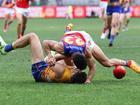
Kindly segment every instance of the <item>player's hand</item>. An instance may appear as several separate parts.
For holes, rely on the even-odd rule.
[[[50,66],[54,66],[56,62],[56,61],[55,57],[51,55],[52,56],[48,56],[48,63]]]
[[[91,83],[91,82],[88,78],[85,82],[85,84],[87,84]]]

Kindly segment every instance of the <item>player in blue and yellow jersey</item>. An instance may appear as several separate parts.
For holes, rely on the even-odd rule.
[[[73,66],[69,66],[62,60],[56,62],[55,65],[50,65],[44,58],[42,47],[40,41],[38,37],[35,33],[30,33],[15,41],[11,44],[3,45],[5,46],[0,46],[0,51],[2,54],[6,54],[11,51],[16,49],[25,47],[29,45],[31,46],[31,52],[32,58],[31,56],[32,62],[32,74],[36,82],[56,82],[61,83],[59,82],[66,83],[84,83],[86,80],[86,73],[85,73],[78,69]],[[66,59],[65,61],[67,61]]]
[[[118,33],[119,27],[119,21],[118,21],[120,17],[121,8],[120,1],[118,0],[108,0],[107,12],[108,22],[109,24],[108,25],[109,29],[111,29],[109,40],[109,47],[113,46],[113,43],[115,38]]]
[[[121,28],[123,32],[124,31],[128,30],[128,25],[130,18],[130,0],[122,0],[121,2],[122,10],[121,8],[120,22],[120,30]]]
[[[15,0],[3,0],[2,5],[5,9],[6,11],[6,12],[4,20],[4,27],[3,32],[7,32],[7,31],[9,28],[11,23],[14,21],[15,17],[15,12],[14,8],[13,8],[15,4],[14,1]]]

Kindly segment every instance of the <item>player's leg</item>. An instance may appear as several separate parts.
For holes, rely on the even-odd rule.
[[[140,66],[136,64],[133,60],[129,60],[127,61],[119,59],[114,58],[110,59],[105,55],[98,45],[95,45],[92,50],[92,54],[96,60],[100,62],[103,66],[108,67],[116,66],[121,65],[122,66],[126,66],[130,68],[134,71],[138,73],[140,73]]]
[[[106,17],[108,16],[104,17],[104,27],[100,38],[103,39],[105,39],[109,31],[109,30],[108,17]]]
[[[122,30],[122,31],[126,31],[124,29],[125,18],[125,14],[123,13],[121,13],[120,16],[120,25],[119,30],[123,29]]]
[[[21,30],[21,34],[23,37],[26,27],[27,21],[27,17],[23,15],[22,16]]]
[[[125,27],[127,31],[128,29],[128,25],[130,21],[130,17],[131,17],[129,12],[128,11],[125,15]]]
[[[118,20],[120,15],[118,14],[120,13],[116,13],[116,12],[112,14],[112,18],[111,27],[111,34],[109,42],[109,46],[110,48],[113,44],[115,38],[118,32],[119,28],[119,21]]]
[[[4,27],[3,32],[7,32],[7,26],[8,22],[9,14],[5,14],[4,21]]]
[[[19,48],[23,48],[29,45],[30,45],[31,49],[32,59],[32,63],[34,63],[39,62],[44,60],[43,50],[42,49],[40,41],[38,37],[35,33],[30,33],[28,34],[23,37],[19,39],[18,39],[11,44],[8,44],[2,48],[1,46],[1,53],[7,53],[11,51]]]
[[[21,28],[22,18],[22,14],[21,14],[17,12],[16,15],[18,21],[17,28],[17,33],[19,39],[21,36]]]
[[[11,15],[7,24],[7,30],[9,30],[10,26],[10,24],[12,24],[15,18],[15,15]]]

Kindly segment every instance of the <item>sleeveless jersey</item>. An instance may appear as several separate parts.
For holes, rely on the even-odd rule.
[[[70,55],[74,53],[74,52],[78,52],[82,54],[83,53],[84,53],[86,46],[86,42],[84,38],[81,33],[80,33],[77,31],[71,31],[66,33],[65,33],[61,41],[63,42],[64,48],[64,55],[68,56],[72,56]]]
[[[29,0],[16,0],[16,6],[20,8],[28,8],[29,6]]]
[[[49,67],[48,67],[42,72],[42,76],[41,76],[43,81],[50,82],[62,82],[62,83],[66,82],[70,82],[71,81],[72,69],[71,68],[67,66],[66,68],[65,66],[64,72],[61,78],[59,79],[56,78],[56,75],[54,71]]]

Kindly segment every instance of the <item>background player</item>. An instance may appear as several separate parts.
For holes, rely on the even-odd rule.
[[[84,83],[86,80],[86,73],[82,72],[78,69],[72,66],[67,66],[64,60],[58,61],[52,66],[48,64],[48,63],[44,61],[44,57],[43,52],[40,41],[38,37],[35,33],[30,33],[25,36],[17,40],[11,44],[3,45],[0,46],[1,48],[1,50],[0,50],[2,54],[5,54],[11,51],[16,49],[25,47],[29,45],[31,46],[31,52],[32,58],[31,56],[32,62],[32,74],[36,82],[52,82],[75,83]],[[2,43],[1,41],[0,43]]]
[[[120,1],[118,0],[109,0],[108,3],[107,9],[107,13],[108,21],[111,21],[111,34],[109,40],[109,47],[112,47],[113,45],[114,40],[116,36],[117,35],[118,35],[119,28],[119,24],[120,24],[118,20],[120,18],[120,14],[121,10]],[[110,26],[109,23],[108,25]]]
[[[101,14],[101,19],[103,20],[104,24],[103,30],[100,38],[102,39],[106,39],[104,38],[108,35],[109,31],[109,28],[107,19],[106,10],[108,2],[108,0],[100,0]]]
[[[15,12],[14,8],[13,8],[15,4],[14,1],[15,0],[3,0],[2,6],[5,7],[6,13],[4,19],[4,27],[3,32],[7,32],[7,31],[9,28],[11,23],[14,21],[15,17]]]
[[[128,29],[128,25],[130,18],[130,0],[122,0],[121,4],[122,6],[122,8],[120,18],[120,29],[122,29],[122,31],[127,31]]]
[[[29,4],[30,0],[16,0],[16,5],[15,10],[16,8],[16,14],[18,21],[17,30],[18,38],[22,37],[24,34],[26,28],[27,18],[29,10]],[[35,0],[31,0],[32,2]]]

